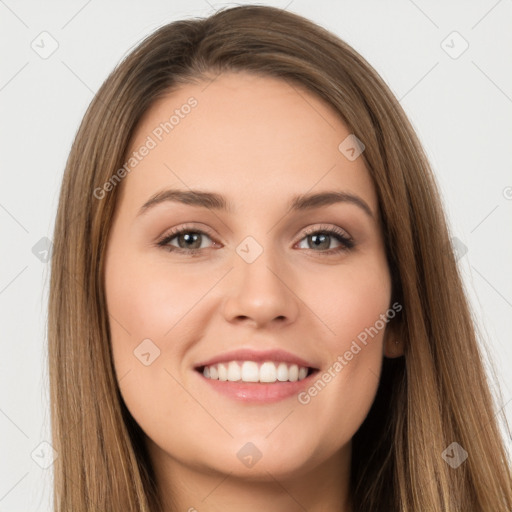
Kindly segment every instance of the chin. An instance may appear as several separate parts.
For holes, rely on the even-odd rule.
[[[267,482],[276,479],[286,479],[308,473],[311,469],[312,465],[311,455],[314,451],[314,447],[309,447],[302,444],[297,438],[293,438],[293,442],[289,441],[267,439],[263,437],[250,441],[230,440],[229,444],[219,450],[202,452],[202,463],[218,473],[229,474],[233,477],[255,481]],[[211,455],[205,459],[206,453]]]

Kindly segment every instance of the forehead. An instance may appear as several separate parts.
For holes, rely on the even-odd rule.
[[[329,188],[334,188],[360,194],[376,212],[376,197],[372,181],[362,158],[350,161],[338,147],[351,133],[336,111],[319,97],[294,83],[274,78],[244,73],[223,73],[212,81],[185,85],[161,98],[148,110],[138,126],[127,157],[128,166],[131,170],[123,184],[123,195],[133,208],[138,207],[152,194],[169,187],[215,190],[230,198],[237,208],[250,208],[257,198],[280,201],[297,194]]]

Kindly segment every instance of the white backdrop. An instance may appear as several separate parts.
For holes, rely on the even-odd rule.
[[[0,0],[0,140],[1,148],[0,225],[1,232],[0,301],[1,328],[0,387],[0,512],[49,511],[51,502],[52,452],[50,438],[46,360],[47,244],[51,240],[61,178],[69,149],[83,114],[97,89],[119,60],[145,36],[163,24],[180,18],[210,15],[215,8],[230,4],[204,0],[184,1],[155,0],[126,2],[89,0],[48,2]],[[512,328],[512,235],[512,148],[512,2],[508,0],[454,1],[397,0],[389,1],[278,0],[264,3],[304,15],[340,36],[361,53],[381,74],[401,102],[425,146],[440,184],[452,231],[461,250],[459,262],[476,317],[491,348],[503,394],[495,412],[502,410],[512,419],[512,348],[509,334]]]

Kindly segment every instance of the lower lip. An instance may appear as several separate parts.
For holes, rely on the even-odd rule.
[[[247,383],[239,381],[223,381],[205,378],[200,372],[196,372],[202,380],[218,392],[233,399],[244,402],[263,403],[272,403],[280,401],[298,394],[302,390],[310,385],[313,378],[319,372],[315,371],[300,381],[291,382],[259,383]]]

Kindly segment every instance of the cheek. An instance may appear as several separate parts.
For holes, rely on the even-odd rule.
[[[315,287],[310,285],[306,288],[307,280],[303,281],[305,287],[301,293],[308,298],[308,304],[314,312],[318,312],[318,316],[325,326],[329,328],[330,335],[324,337],[323,344],[332,354],[350,349],[351,341],[359,336],[359,340],[364,342],[365,336],[369,336],[368,329],[374,334],[372,338],[378,341],[372,345],[377,345],[383,334],[386,323],[382,321],[382,317],[390,307],[391,293],[391,281],[386,261],[380,257],[355,259],[353,265],[340,268],[315,280]],[[376,327],[378,334],[372,328]]]
[[[113,348],[118,362],[123,358],[123,354],[128,355],[143,340],[148,338],[153,340],[158,344],[170,336],[172,331],[187,314],[207,287],[207,283],[203,286],[195,280],[186,279],[178,272],[149,263],[141,257],[125,258],[121,261],[113,257],[106,266],[106,287],[107,305],[109,313]]]
[[[373,402],[378,386],[382,364],[383,352],[383,339],[386,327],[385,315],[390,307],[391,291],[391,282],[386,261],[381,258],[367,258],[362,265],[355,265],[331,275],[329,281],[322,279],[317,285],[313,294],[309,293],[311,310],[319,313],[321,321],[328,328],[322,338],[322,346],[328,354],[329,361],[318,375],[312,386],[299,396],[299,402],[311,416],[317,418],[319,424],[324,423],[328,436],[333,443],[347,442],[363,422]]]
[[[113,362],[121,394],[128,409],[135,420],[146,433],[154,434],[153,429],[162,428],[172,415],[171,404],[179,410],[186,409],[186,404],[181,402],[185,398],[180,387],[172,377],[175,373],[170,361],[180,360],[185,349],[178,343],[167,343],[171,335],[174,341],[181,339],[177,334],[182,326],[180,321],[191,307],[192,300],[196,297],[191,288],[186,286],[175,273],[167,273],[136,256],[121,257],[114,254],[107,260],[105,285],[110,328]]]
[[[153,438],[158,431],[172,433],[179,438],[179,422],[169,430],[169,419],[176,415],[176,411],[186,411],[191,408],[190,399],[177,382],[182,380],[172,362],[181,360],[186,350],[186,338],[184,334],[185,318],[200,296],[206,292],[197,282],[191,283],[177,272],[168,272],[161,266],[153,265],[141,256],[120,257],[129,252],[116,249],[117,253],[112,253],[107,260],[105,271],[105,287],[109,317],[113,361],[122,397],[131,414],[142,429]],[[171,430],[177,425],[177,431]]]

